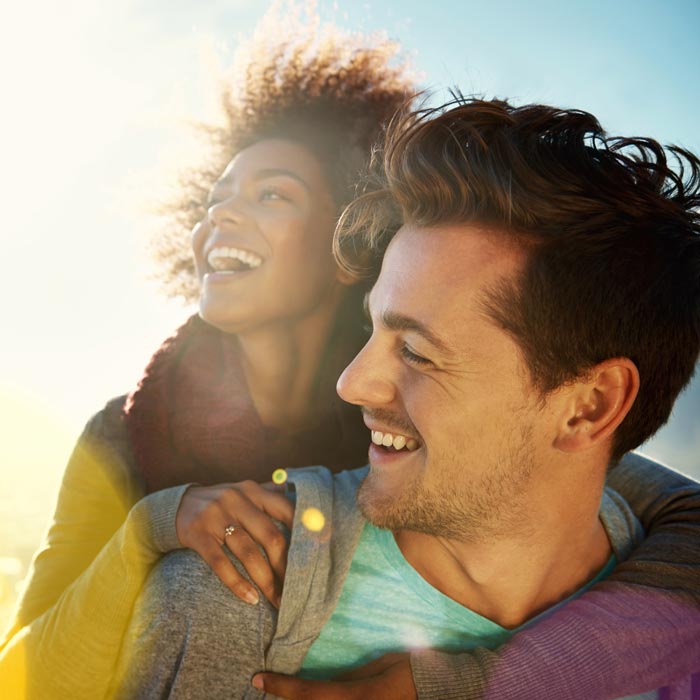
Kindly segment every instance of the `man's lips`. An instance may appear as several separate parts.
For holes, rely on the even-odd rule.
[[[419,448],[419,442],[413,438],[400,434],[378,431],[371,431],[371,438],[373,444],[387,448],[393,447],[396,451],[405,450],[412,452]]]
[[[392,447],[379,446],[370,442],[368,453],[369,463],[374,466],[380,466],[401,465],[413,459],[419,454],[419,450],[410,451],[405,448],[397,450]]]

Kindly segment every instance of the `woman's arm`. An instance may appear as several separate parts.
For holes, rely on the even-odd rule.
[[[646,529],[647,537],[625,562],[617,567],[611,577],[535,625],[516,635],[508,644],[493,652],[481,649],[456,656],[429,651],[412,654],[413,677],[420,700],[431,698],[489,699],[528,698],[563,700],[612,698],[661,687],[700,670],[700,484],[637,455],[629,455],[610,473],[609,484],[626,498]]]
[[[151,568],[163,553],[186,546],[196,550],[234,594],[244,599],[246,590],[256,591],[238,572],[221,549],[224,542],[239,558],[264,595],[277,603],[279,578],[283,577],[287,542],[271,518],[291,525],[294,506],[283,494],[250,482],[209,487],[178,486],[141,497],[142,487],[131,466],[131,451],[121,418],[121,400],[115,400],[88,424],[70,459],[60,491],[56,512],[44,545],[36,555],[11,628],[0,646],[0,697],[27,698],[102,698],[108,690],[136,599]],[[224,539],[224,532],[228,524],[236,524],[235,534]],[[266,549],[267,559],[261,553],[256,542]]]
[[[13,623],[0,651],[0,696],[18,698],[102,698],[108,685],[135,599],[148,572],[162,552],[179,546],[174,530],[175,512],[186,485],[153,494],[132,505],[140,494],[127,463],[128,453],[120,443],[119,403],[114,402],[92,420],[81,437],[68,464],[62,485],[55,515],[44,545],[35,558]]]

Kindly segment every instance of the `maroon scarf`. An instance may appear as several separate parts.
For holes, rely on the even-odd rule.
[[[266,482],[275,468],[323,464],[336,471],[366,464],[369,436],[357,408],[341,401],[335,393],[335,383],[341,371],[359,349],[364,339],[358,315],[359,303],[354,293],[339,314],[317,376],[312,418],[307,429],[291,436],[283,435],[263,425],[251,400],[240,360],[240,351],[236,336],[223,333],[194,315],[161,345],[150,361],[140,382],[125,403],[124,416],[138,468],[144,477],[149,492],[188,482],[212,484],[250,479]]]

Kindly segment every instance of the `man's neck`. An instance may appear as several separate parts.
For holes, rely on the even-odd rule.
[[[394,533],[397,543],[406,559],[425,580],[450,598],[506,628],[515,628],[573,593],[590,580],[603,568],[611,553],[610,543],[598,515],[599,499],[592,498],[583,503],[558,503],[556,508],[532,509],[530,522],[536,524],[525,537],[507,536],[480,541],[463,542],[405,530]]]

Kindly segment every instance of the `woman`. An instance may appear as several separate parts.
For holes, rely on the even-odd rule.
[[[150,567],[162,553],[181,546],[178,535],[215,563],[221,560],[224,529],[232,521],[221,511],[214,538],[201,531],[191,517],[212,501],[212,494],[189,483],[216,484],[244,479],[268,480],[274,468],[324,462],[338,469],[361,465],[366,458],[365,429],[359,414],[335,395],[335,381],[364,340],[360,288],[340,273],[332,258],[331,241],[338,214],[353,195],[353,186],[383,123],[413,92],[405,63],[395,61],[397,46],[385,39],[348,34],[293,14],[270,16],[261,24],[251,42],[238,53],[224,96],[224,125],[208,132],[214,155],[190,178],[175,216],[190,229],[197,220],[193,243],[200,292],[200,315],[190,319],[156,351],[135,391],[110,402],[88,425],[70,460],[46,543],[37,554],[3,650],[0,679],[1,697],[104,697],[133,602]],[[183,263],[182,239],[162,238],[170,283],[191,279],[192,262]],[[243,531],[226,541],[253,569],[262,559]],[[292,506],[278,493],[264,505],[270,514],[291,525]],[[256,590],[238,578],[229,563],[229,581],[236,594],[255,601]],[[260,488],[244,486],[246,504],[260,503]],[[283,558],[268,545],[281,576]],[[260,583],[271,598],[280,591]],[[238,518],[243,518],[240,503],[232,501]],[[181,501],[177,535],[173,525]]]
[[[52,529],[36,558],[3,652],[0,681],[18,697],[103,697],[107,693],[124,630],[143,580],[162,553],[185,545],[197,550],[235,594],[254,605],[258,591],[235,572],[221,545],[240,557],[265,596],[276,603],[284,570],[284,540],[259,509],[290,526],[293,508],[286,499],[251,482],[267,480],[274,469],[321,462],[337,470],[366,462],[367,435],[359,415],[335,396],[335,379],[362,343],[360,288],[335,268],[330,251],[334,225],[383,121],[407,99],[412,87],[404,66],[391,63],[397,47],[381,39],[371,42],[294,18],[270,16],[237,58],[231,87],[225,96],[226,126],[210,132],[216,153],[211,166],[198,172],[186,189],[187,206],[175,216],[188,227],[197,222],[192,238],[201,310],[158,349],[135,391],[112,402],[89,423],[67,468]],[[163,241],[172,291],[191,291],[190,268],[174,236]],[[234,489],[221,483],[250,479]],[[263,543],[270,566],[254,544]]]

